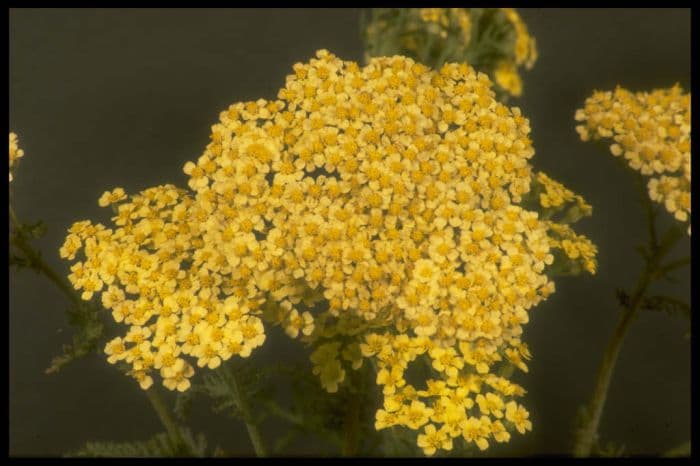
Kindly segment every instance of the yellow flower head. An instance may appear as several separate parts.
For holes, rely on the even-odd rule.
[[[691,197],[690,193],[691,175],[691,146],[690,93],[686,93],[677,85],[669,89],[660,89],[649,92],[633,93],[619,86],[613,91],[597,91],[586,100],[584,108],[576,111],[575,120],[581,123],[575,127],[583,141],[591,139],[611,139],[610,151],[615,157],[623,157],[631,168],[648,177],[648,194],[653,201],[663,204],[668,212],[674,215],[675,219],[688,224],[688,234],[690,234]]]
[[[554,230],[525,199],[533,184],[530,127],[520,111],[497,102],[488,77],[465,64],[447,64],[435,71],[403,56],[373,58],[364,68],[321,49],[309,62],[295,64],[276,100],[235,103],[221,113],[202,156],[184,166],[190,192],[167,185],[147,190],[117,204],[113,229],[81,222],[72,227],[62,254],[80,259],[70,279],[76,288],[106,293],[116,321],[152,330],[138,334],[152,345],[134,359],[132,375],[144,386],[150,371],[158,370],[168,389],[186,390],[196,366],[213,368],[234,355],[245,357],[264,342],[266,325],[281,325],[289,336],[311,345],[313,370],[326,390],[335,393],[364,359],[373,359],[385,401],[376,418],[377,429],[397,424],[417,431],[428,424],[418,442],[426,453],[452,448],[452,438],[462,436],[487,449],[489,436],[505,442],[513,425],[502,420],[503,406],[525,392],[491,378],[514,353],[524,360],[530,356],[520,338],[530,309],[551,294],[554,285],[545,273],[552,260]],[[406,371],[414,362],[430,365],[438,374],[419,389],[406,380]],[[108,354],[115,362],[131,349],[127,340],[123,347],[110,346]],[[108,191],[104,203],[116,196]]]

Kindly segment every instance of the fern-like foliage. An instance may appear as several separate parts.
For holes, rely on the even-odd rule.
[[[145,441],[121,442],[89,442],[79,450],[66,456],[73,457],[128,457],[132,458],[141,457],[181,457],[186,456],[203,457],[208,456],[206,438],[201,434],[195,437],[187,428],[181,428],[181,435],[184,441],[184,445],[172,441],[166,433],[160,433]],[[221,450],[215,449],[214,456],[221,455]]]
[[[215,413],[224,413],[232,417],[239,418],[243,418],[244,416],[240,408],[238,400],[238,388],[235,380],[230,373],[228,367],[222,367],[220,370],[204,375],[200,384],[194,385],[192,388],[194,392],[204,394],[212,400],[212,408]]]
[[[668,296],[661,295],[659,296],[652,296],[644,299],[641,304],[641,308],[645,310],[664,312],[670,315],[682,315],[689,319],[691,315],[691,309],[690,305],[678,299]]]
[[[283,370],[281,365],[276,364],[265,367],[256,367],[254,363],[247,361],[229,361],[218,369],[203,376],[199,382],[194,383],[189,391],[178,395],[175,408],[176,413],[182,420],[187,417],[193,398],[196,394],[204,395],[211,399],[213,412],[224,413],[229,416],[242,419],[248,422],[258,423],[267,415],[260,407],[266,405],[268,400],[274,397],[275,385],[272,379],[273,374],[279,373]],[[242,399],[253,408],[255,413],[254,419],[246,419],[240,405]]]
[[[10,266],[14,266],[19,269],[26,268],[34,270],[37,274],[42,274],[48,278],[70,297],[73,303],[72,307],[68,309],[67,313],[70,324],[78,329],[71,343],[63,346],[62,354],[54,358],[45,372],[50,373],[57,372],[66,364],[95,350],[98,346],[104,331],[104,325],[100,320],[97,308],[86,302],[81,301],[70,285],[46,264],[42,257],[41,251],[32,246],[32,241],[45,235],[47,229],[44,223],[40,221],[35,223],[24,223],[16,225],[11,234],[11,244],[13,248],[10,253]]]
[[[76,309],[71,309],[67,312],[71,325],[77,327],[77,333],[74,333],[71,344],[63,345],[62,354],[53,358],[49,366],[45,371],[48,374],[57,372],[64,366],[69,363],[98,349],[104,333],[104,325],[99,319],[96,310],[87,306],[81,306]]]
[[[192,405],[194,394],[196,389],[191,389],[184,392],[177,392],[173,409],[173,411],[178,420],[182,422],[186,422],[189,417]]]

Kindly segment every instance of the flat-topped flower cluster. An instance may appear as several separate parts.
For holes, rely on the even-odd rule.
[[[632,92],[618,86],[614,91],[597,91],[586,100],[584,108],[576,111],[575,119],[582,123],[575,128],[583,141],[591,139],[612,139],[611,152],[616,157],[623,156],[631,168],[650,178],[647,185],[650,199],[661,204],[680,222],[688,222],[688,235],[690,233],[691,195],[691,128],[690,93],[686,93],[677,85],[669,89],[658,89],[651,92]]]
[[[237,103],[222,112],[203,155],[185,166],[190,191],[165,184],[128,197],[120,187],[103,195],[99,205],[114,206],[113,228],[85,221],[73,225],[60,254],[74,263],[70,280],[86,300],[100,292],[103,304],[128,331],[105,346],[110,362],[128,362],[132,375],[146,390],[158,373],[168,389],[187,390],[196,366],[214,369],[233,356],[246,357],[265,341],[265,328],[276,324],[312,348],[313,369],[328,392],[336,392],[353,370],[372,363],[384,402],[376,414],[376,429],[399,425],[422,431],[416,441],[426,454],[450,449],[456,437],[486,449],[491,441],[508,442],[511,432],[531,430],[526,409],[515,400],[526,391],[502,375],[509,364],[526,371],[530,352],[521,337],[531,309],[555,290],[546,272],[557,249],[595,273],[595,247],[565,224],[540,217],[538,201],[528,208],[526,200],[535,176],[529,162],[534,154],[528,121],[518,110],[496,102],[489,78],[464,64],[447,64],[435,71],[402,56],[374,58],[364,68],[321,50],[309,63],[297,64],[275,100]],[[574,204],[579,216],[590,214],[590,206],[558,183],[539,177],[548,209]],[[406,373],[413,364],[426,364],[429,376],[419,384],[410,383]]]

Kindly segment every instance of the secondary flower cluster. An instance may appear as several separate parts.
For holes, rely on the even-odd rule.
[[[526,371],[530,353],[520,337],[530,309],[555,291],[545,271],[558,249],[566,251],[562,236],[578,248],[587,239],[563,232],[569,225],[546,220],[524,204],[533,176],[528,160],[534,155],[527,118],[495,100],[489,78],[464,64],[446,64],[437,72],[402,56],[374,58],[364,68],[321,50],[309,63],[297,64],[275,100],[232,104],[212,128],[211,141],[199,159],[184,166],[191,192],[164,185],[128,198],[121,188],[104,194],[100,205],[116,204],[115,230],[85,222],[74,224],[60,254],[72,260],[80,250],[86,258],[72,267],[71,281],[87,300],[98,290],[116,320],[130,326],[126,336],[114,339],[105,348],[111,362],[126,361],[144,389],[152,383],[151,373],[157,369],[169,389],[187,390],[194,369],[186,357],[212,369],[234,355],[245,357],[265,340],[264,325],[281,325],[289,336],[312,346],[313,370],[329,393],[337,391],[349,372],[368,362],[376,368],[383,401],[376,415],[376,429],[397,425],[424,432],[416,438],[426,455],[451,448],[455,437],[487,449],[489,440],[508,441],[512,429],[523,433],[531,428],[526,409],[514,400],[525,391],[498,373],[511,365]],[[579,200],[562,187],[548,193],[552,206]],[[411,382],[410,371],[425,364],[424,388]]]
[[[557,221],[547,220],[550,234],[550,245],[554,248],[561,249],[569,260],[566,264],[571,272],[576,273],[580,267],[592,274],[596,273],[597,265],[596,260],[597,248],[589,239],[581,235],[577,235],[569,225],[577,221],[581,218],[592,214],[592,207],[579,195],[570,190],[560,183],[552,179],[544,173],[538,171],[533,180],[533,193],[537,198],[542,209],[543,217],[553,218],[555,215],[559,217]]]
[[[17,164],[19,159],[24,156],[24,151],[18,147],[18,136],[14,133],[10,132],[9,135],[9,181],[11,182],[13,179],[12,171],[13,167]]]
[[[647,185],[650,198],[662,204],[679,222],[689,222],[691,211],[691,148],[690,93],[686,93],[677,85],[669,89],[660,89],[649,92],[633,93],[619,86],[613,91],[598,91],[586,100],[584,108],[576,111],[575,119],[583,123],[575,127],[582,140],[608,138],[614,140],[609,149],[614,156],[624,156],[631,168],[650,178]]]
[[[514,96],[522,95],[522,83],[518,67],[532,68],[537,58],[536,42],[517,12],[511,8],[423,8],[419,9],[374,9],[365,31],[365,39],[368,56],[377,56],[399,54],[412,57],[429,66],[436,68],[447,62],[464,62],[492,76],[499,90]]]
[[[127,333],[110,341],[105,348],[109,363],[126,362],[132,367],[129,373],[145,390],[153,384],[152,371],[158,370],[167,389],[183,391],[189,388],[194,369],[184,356],[194,358],[199,367],[215,368],[234,355],[245,357],[264,342],[265,336],[256,303],[245,291],[235,288],[235,276],[241,269],[233,270],[229,261],[218,248],[222,238],[211,240],[206,231],[207,212],[202,202],[198,202],[185,192],[169,184],[148,189],[128,199],[121,187],[106,193],[100,199],[100,206],[115,205],[114,230],[86,221],[74,223],[59,254],[72,261],[80,251],[86,259],[73,264],[69,279],[76,289],[82,290],[82,298],[88,300],[100,292],[103,306],[111,310],[114,321],[128,325]]]

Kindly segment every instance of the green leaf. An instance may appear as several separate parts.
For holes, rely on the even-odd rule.
[[[649,252],[645,246],[641,245],[637,245],[634,249],[640,254],[645,261],[649,260],[651,256]]]
[[[65,456],[74,457],[172,457],[191,456],[202,457],[206,456],[206,441],[202,433],[195,438],[188,429],[181,428],[182,435],[185,442],[185,446],[174,444],[166,433],[160,433],[145,441],[123,442],[89,442],[79,450]]]
[[[620,457],[624,456],[625,446],[622,444],[617,444],[610,442],[604,446],[599,446],[597,449],[597,454],[602,457]]]
[[[383,446],[383,450],[386,456],[413,457],[423,457],[422,451],[417,447],[416,440],[416,433],[409,429],[396,426],[381,431],[384,437]]]
[[[670,315],[681,314],[688,318],[691,316],[691,309],[690,305],[681,300],[668,296],[661,295],[657,296],[652,296],[644,299],[641,304],[641,308],[644,310],[651,311],[664,312]]]
[[[552,265],[548,266],[546,270],[547,275],[551,277],[558,276],[564,276],[579,275],[583,270],[578,260],[568,258],[562,249],[554,249],[551,251],[554,258]]]
[[[243,417],[237,404],[235,394],[226,374],[226,370],[224,367],[214,372],[204,376],[201,383],[192,387],[196,392],[203,393],[211,399],[213,403],[212,407],[213,411],[218,413],[223,412],[232,417],[239,418]]]
[[[667,272],[673,270],[684,267],[691,264],[691,257],[687,257],[680,259],[676,260],[663,265],[660,269],[664,272]]]
[[[47,232],[47,228],[43,221],[39,221],[33,224],[29,224],[26,226],[28,234],[34,238],[38,239],[44,236]]]
[[[194,393],[192,389],[184,392],[178,392],[176,396],[175,404],[173,409],[174,413],[180,421],[185,422],[189,416],[191,408]]]
[[[23,256],[13,254],[10,256],[10,260],[9,263],[10,267],[14,266],[20,269],[31,266],[31,261],[26,258]]]
[[[244,400],[250,400],[254,403],[255,407],[262,406],[270,399],[274,390],[274,385],[271,381],[271,375],[278,370],[278,364],[262,368],[256,366],[249,361],[232,361],[205,375],[200,382],[193,385],[193,392],[203,394],[212,399],[212,410],[218,413],[223,412],[232,417],[242,419],[247,422],[259,423],[266,413],[262,410],[255,409],[255,419],[244,419],[243,413],[238,405],[238,395]],[[235,371],[235,381],[232,375]]]
[[[68,312],[70,323],[78,327],[78,332],[74,334],[71,343],[63,346],[62,350],[62,354],[53,358],[49,366],[44,372],[48,374],[58,372],[64,366],[69,363],[98,349],[104,333],[104,326],[93,311],[81,309],[83,310],[69,310]]]
[[[657,253],[660,256],[664,255],[679,239],[685,235],[685,230],[681,226],[674,224],[670,226],[661,239],[659,243],[659,249]]]
[[[299,431],[300,429],[296,427],[291,427],[285,434],[281,436],[275,441],[274,450],[275,452],[280,453],[299,435]]]
[[[109,442],[89,442],[82,449],[66,456],[87,457],[164,457],[175,456],[173,448],[168,439],[167,434],[159,434],[149,441],[141,442],[127,442],[123,443]]]

